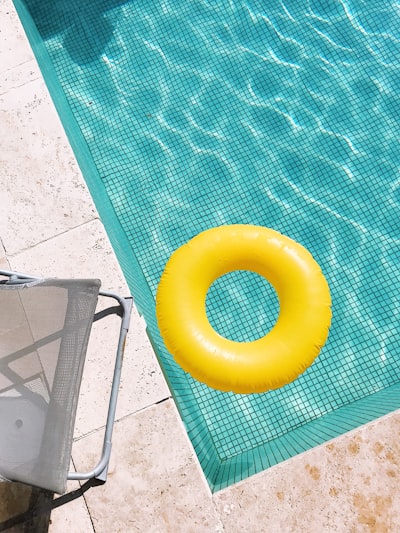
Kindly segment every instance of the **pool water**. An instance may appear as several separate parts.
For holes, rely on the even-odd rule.
[[[398,135],[400,116],[400,9],[397,2],[320,0],[247,1],[229,0],[91,0],[14,0],[61,117],[137,303],[146,320],[150,336],[210,486],[217,490],[381,415],[400,407],[400,238],[400,149]],[[233,223],[248,223],[272,227],[304,245],[318,261],[331,287],[334,314],[329,338],[318,359],[297,381],[276,391],[248,396],[217,392],[189,377],[175,364],[162,343],[155,320],[154,299],[161,273],[172,251],[206,228]],[[207,296],[207,312],[212,325],[222,334],[239,342],[260,337],[273,326],[280,308],[276,295],[269,283],[250,272],[235,272],[215,281]]]

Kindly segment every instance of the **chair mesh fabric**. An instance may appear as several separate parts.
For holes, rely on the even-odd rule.
[[[100,280],[69,280],[49,279],[14,285],[0,285],[0,478],[27,483],[61,494],[66,491],[66,481],[69,467],[76,411],[87,346],[97,302],[100,285]]]

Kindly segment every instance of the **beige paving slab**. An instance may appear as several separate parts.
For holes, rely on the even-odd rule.
[[[13,254],[90,220],[97,216],[94,205],[85,185],[73,154],[42,79],[35,79],[35,62],[30,62],[7,71],[7,75],[0,77],[0,132],[1,144],[0,163],[1,207],[0,216],[2,241],[7,253]]]
[[[220,514],[226,532],[289,533],[396,533],[400,531],[400,445],[398,437],[400,430],[400,411],[385,417],[292,459],[214,495],[214,501]]]
[[[0,268],[5,270],[9,270],[9,265],[6,256],[4,247],[0,237]]]
[[[10,258],[11,267],[15,270],[45,277],[100,277],[103,289],[112,291],[128,296],[129,291],[101,222],[96,219],[37,245]],[[77,415],[75,435],[80,436],[104,425],[114,364],[114,357],[120,322],[117,318],[108,318],[94,325],[85,366]],[[170,394],[145,331],[145,324],[134,308],[126,346],[117,411],[117,419],[168,397]]]
[[[1,73],[0,95],[3,95],[30,82],[41,79],[41,75],[40,70],[35,60],[32,59],[15,66],[11,66],[6,70]]]
[[[109,242],[102,223],[98,218],[50,238],[30,248],[9,257],[9,262],[14,269],[37,275],[61,277],[77,277],[88,278],[99,277],[99,273],[102,273],[103,288],[114,291],[123,292],[128,290],[123,274]]]
[[[94,530],[84,496],[82,494],[81,496],[60,506],[55,508],[51,513],[49,528],[48,533],[64,533],[68,532],[79,533],[94,533]],[[79,482],[68,481],[68,493],[73,493],[80,490]]]
[[[113,465],[110,471],[106,484],[92,489],[86,493],[86,499],[96,533],[124,532],[157,533],[222,533],[221,525],[213,505],[211,496],[174,404],[170,399],[160,404],[125,418],[116,424],[114,432]],[[83,439],[76,444],[73,455],[76,466],[92,457],[94,448],[98,443],[100,435],[94,434]]]
[[[10,68],[23,63],[32,59],[33,55],[25,35],[21,28],[21,24],[14,8],[11,0],[2,0],[0,3],[0,72],[6,71]]]
[[[68,532],[79,533],[91,533],[95,531],[92,524],[89,513],[84,501],[83,496],[81,499],[75,500],[53,510],[51,516],[48,533],[64,533]]]

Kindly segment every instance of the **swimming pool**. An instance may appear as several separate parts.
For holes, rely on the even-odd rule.
[[[362,2],[310,1],[304,4],[291,0],[270,2],[267,10],[262,2],[188,1],[173,2],[102,0],[97,2],[16,0],[17,7],[61,117],[137,303],[148,324],[149,333],[210,486],[216,490],[285,459],[400,406],[399,264],[400,258],[400,149],[396,135],[400,119],[399,12],[395,3]],[[203,229],[229,223],[249,223],[272,227],[307,246],[322,267],[332,290],[333,319],[329,340],[314,365],[293,384],[266,394],[245,396],[216,392],[191,379],[176,366],[163,346],[154,318],[154,296],[164,264],[175,249]],[[219,279],[210,290],[207,309],[212,323],[220,333],[236,340],[250,340],[268,331],[278,314],[278,304],[273,289],[256,275],[240,272]]]

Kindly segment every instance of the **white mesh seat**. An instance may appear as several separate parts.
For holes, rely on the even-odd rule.
[[[0,270],[0,276],[5,277],[0,284],[0,478],[22,482],[61,494],[65,492],[67,479],[86,479],[95,478],[105,481],[111,448],[111,436],[117,398],[124,342],[128,328],[132,303],[130,298],[122,298],[112,293],[100,292],[100,280],[78,280],[40,279]],[[93,470],[83,473],[68,473],[76,412],[87,347],[93,321],[98,318],[96,308],[99,295],[116,299],[119,305],[100,313],[100,319],[114,312],[122,317],[120,337],[116,352],[117,361],[115,369],[102,455],[97,466]]]

